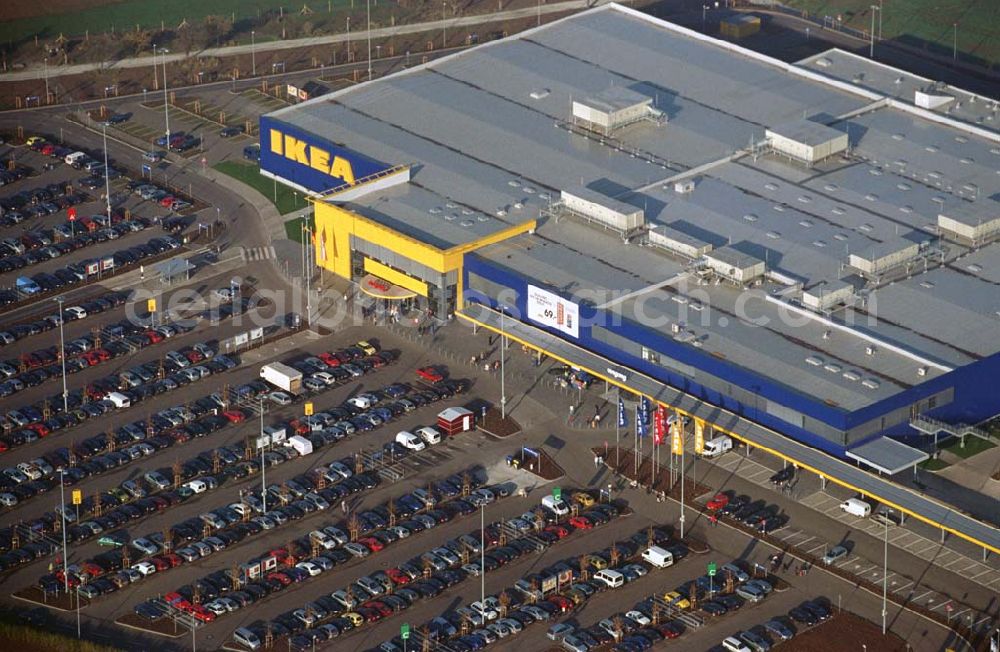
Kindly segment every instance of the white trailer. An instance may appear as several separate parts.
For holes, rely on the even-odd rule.
[[[284,391],[294,394],[301,393],[302,383],[302,373],[295,369],[289,366],[279,362],[262,365],[260,372],[260,378]]]
[[[313,453],[313,446],[311,441],[299,435],[294,435],[288,439],[285,445],[294,449],[301,456],[307,455]]]

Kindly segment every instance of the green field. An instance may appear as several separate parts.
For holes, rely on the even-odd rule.
[[[891,39],[920,48],[927,43],[931,50],[943,55],[951,55],[956,34],[959,57],[990,63],[1000,62],[1000,0],[883,0],[882,35],[885,40]],[[825,16],[842,16],[844,25],[868,32],[871,28],[871,5],[880,3],[870,0],[782,0],[786,6],[803,9],[821,20]]]
[[[250,186],[272,201],[279,213],[283,215],[308,206],[301,193],[296,194],[293,190],[282,184],[275,184],[274,180],[262,176],[259,172],[259,168],[256,164],[231,161],[224,161],[213,166],[213,168]]]
[[[289,0],[120,0],[111,3],[61,14],[51,14],[0,22],[0,42],[25,40],[37,34],[41,37],[54,37],[61,33],[67,36],[82,35],[89,30],[91,35],[111,31],[134,30],[137,24],[140,28],[159,30],[161,24],[168,29],[175,28],[185,19],[190,24],[196,24],[209,15],[224,16],[235,20],[257,18],[259,12],[283,7],[286,14],[297,14],[306,4],[318,15],[326,13],[330,4],[325,0],[312,0],[308,2]],[[349,6],[349,0],[332,0],[332,7]],[[11,3],[18,0],[4,0]]]
[[[994,448],[996,445],[993,443],[974,436],[970,436],[966,438],[965,447],[962,448],[958,439],[957,439],[941,449],[946,450],[962,458],[966,459],[984,451]]]

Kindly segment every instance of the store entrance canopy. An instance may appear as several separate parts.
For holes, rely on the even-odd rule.
[[[370,296],[377,298],[391,300],[400,300],[410,298],[416,296],[415,292],[391,283],[372,274],[368,274],[360,280],[359,285],[361,291]]]
[[[864,464],[882,473],[892,475],[913,467],[929,458],[929,454],[887,437],[881,437],[870,442],[846,452],[847,456]]]

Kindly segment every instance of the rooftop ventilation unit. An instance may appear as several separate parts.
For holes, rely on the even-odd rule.
[[[653,98],[621,86],[613,86],[591,97],[572,101],[572,115],[575,122],[592,131],[607,135],[620,128],[647,119],[662,120],[664,116],[662,112],[653,107]]]
[[[765,261],[744,253],[730,246],[725,246],[713,250],[702,257],[706,265],[719,276],[741,285],[749,284],[764,275],[766,271]]]
[[[679,181],[674,184],[674,192],[681,194],[687,194],[693,192],[695,188],[695,183],[693,179],[689,179],[687,180]]]
[[[777,152],[810,165],[846,150],[849,143],[848,134],[819,123],[808,120],[797,121],[768,128],[765,133],[771,147]]]
[[[625,236],[645,226],[644,210],[595,191],[583,186],[579,186],[568,190],[561,190],[561,203],[570,213],[614,230]]]
[[[804,306],[815,311],[826,311],[849,302],[852,298],[854,293],[854,286],[850,283],[840,279],[823,281],[803,291],[801,301]]]
[[[649,228],[648,237],[649,244],[666,250],[692,260],[698,259],[712,250],[713,245],[670,225],[659,224]]]

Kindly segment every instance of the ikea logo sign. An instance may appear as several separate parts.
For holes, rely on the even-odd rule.
[[[309,167],[314,170],[339,180],[349,185],[354,185],[356,177],[351,161],[328,150],[272,128],[269,132],[270,148],[271,153],[292,161]]]

